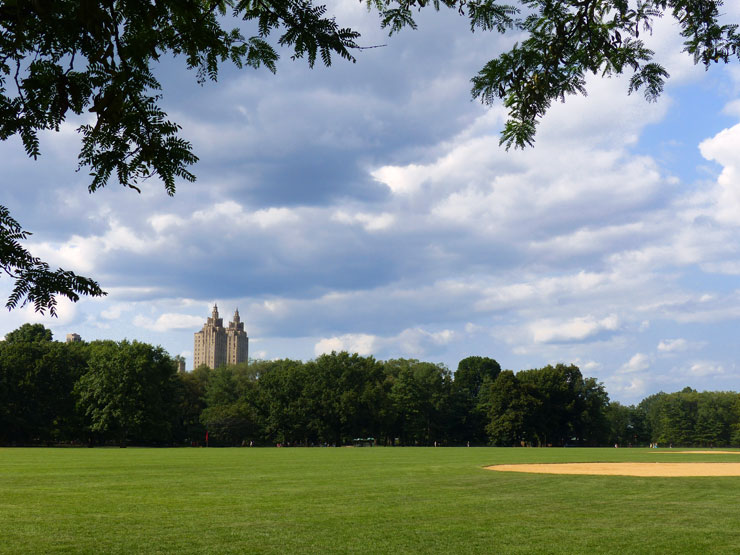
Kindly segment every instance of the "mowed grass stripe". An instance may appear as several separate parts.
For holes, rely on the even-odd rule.
[[[734,552],[740,544],[740,513],[737,506],[740,478],[646,478],[611,476],[564,476],[490,472],[483,467],[493,464],[541,462],[661,462],[660,451],[644,449],[516,449],[470,448],[250,449],[0,449],[0,522],[4,523],[0,553],[72,552],[77,553],[189,552],[194,553],[370,553],[577,553]],[[670,462],[737,461],[737,455],[673,454]]]

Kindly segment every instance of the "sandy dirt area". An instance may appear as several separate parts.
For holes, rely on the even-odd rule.
[[[502,472],[514,472],[556,474],[600,475],[614,475],[652,477],[689,477],[712,476],[740,476],[740,463],[685,463],[655,462],[653,463],[577,463],[555,464],[524,464],[487,466],[486,469]]]

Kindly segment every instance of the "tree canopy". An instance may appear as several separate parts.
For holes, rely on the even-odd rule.
[[[0,341],[0,445],[77,444],[192,445],[203,444],[208,433],[210,445],[348,445],[371,437],[378,445],[556,445],[646,445],[651,442],[677,446],[716,446],[740,445],[740,394],[733,392],[698,392],[689,388],[671,394],[657,393],[633,407],[610,401],[604,386],[592,377],[584,377],[576,366],[559,365],[520,371],[502,370],[491,357],[464,358],[453,375],[444,365],[412,359],[381,360],[345,352],[325,354],[307,362],[292,360],[260,361],[223,366],[213,370],[204,365],[191,372],[177,372],[173,359],[161,348],[136,341],[53,342],[50,331],[39,324],[25,324]],[[470,371],[482,370],[485,376],[476,397],[470,397]]]
[[[311,0],[158,0],[106,0],[98,3],[87,0],[7,0],[0,2],[0,140],[19,135],[28,156],[36,158],[41,154],[39,131],[56,130],[71,115],[88,115],[92,120],[77,127],[82,141],[78,162],[90,174],[89,192],[105,186],[112,177],[124,186],[140,191],[140,181],[155,176],[161,180],[168,194],[174,194],[177,179],[196,180],[190,168],[198,159],[177,123],[170,120],[161,107],[162,90],[152,68],[164,56],[180,57],[200,82],[217,79],[221,63],[277,71],[278,48],[289,48],[293,59],[305,58],[311,68],[319,60],[328,67],[336,56],[354,62],[360,33],[340,26],[323,5],[314,5]],[[657,19],[669,13],[678,23],[686,52],[705,67],[737,57],[740,40],[736,25],[721,23],[721,0],[431,0],[365,0],[369,9],[379,11],[382,26],[394,33],[406,27],[416,28],[413,12],[429,7],[454,9],[469,19],[471,31],[514,32],[523,35],[520,43],[487,63],[472,80],[472,95],[488,105],[501,100],[510,115],[501,134],[501,144],[522,148],[533,143],[537,124],[554,100],[585,91],[586,74],[606,76],[630,72],[629,93],[640,90],[652,101],[662,92],[668,73],[641,38]],[[12,308],[31,302],[37,310],[55,312],[55,295],[62,295],[74,301],[81,295],[104,295],[96,282],[63,270],[52,272],[46,264],[31,255],[18,243],[29,234],[0,206],[0,266],[16,283],[6,307]],[[251,36],[241,28],[253,29]]]

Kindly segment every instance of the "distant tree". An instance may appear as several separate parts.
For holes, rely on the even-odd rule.
[[[604,387],[593,378],[584,378],[576,365],[559,365],[511,373],[501,373],[485,394],[485,404],[489,419],[487,430],[491,443],[502,444],[513,440],[535,443],[540,446],[553,445],[561,446],[570,444],[587,445],[603,444],[609,437],[609,423],[606,413],[609,399]]]
[[[176,441],[187,443],[199,442],[203,441],[206,430],[200,420],[202,411],[206,408],[206,391],[210,376],[211,370],[208,366],[202,365],[190,372],[177,373],[177,394],[179,401],[179,423],[174,432]]]
[[[577,367],[560,365],[554,366],[549,365],[543,368],[521,371],[517,373],[517,378],[522,382],[533,386],[541,403],[540,409],[535,416],[535,427],[538,443],[542,445],[553,445],[562,446],[570,443],[574,436],[572,428],[575,407],[576,391],[582,376]]]
[[[534,385],[527,383],[522,383],[512,371],[506,370],[499,374],[495,381],[487,386],[486,397],[486,405],[488,417],[488,424],[486,428],[491,444],[501,446],[518,446],[523,443],[528,444],[535,442],[537,437],[536,422],[537,415],[541,409],[542,402]]]
[[[485,428],[488,420],[481,392],[486,390],[487,384],[493,383],[501,371],[500,366],[497,361],[488,357],[471,356],[465,358],[460,361],[453,377],[453,393],[455,398],[458,427],[456,431],[457,441],[461,443],[471,442],[477,444],[486,442],[486,433]]]
[[[632,440],[632,436],[630,428],[630,407],[623,405],[616,401],[612,401],[608,406],[606,410],[606,416],[609,423],[609,443],[622,445],[629,444]]]
[[[609,397],[602,383],[598,382],[594,377],[583,378],[576,388],[575,405],[572,410],[573,418],[572,429],[575,437],[579,444],[584,445],[596,446],[603,445],[609,442],[610,427],[607,412],[609,404]]]
[[[644,398],[638,405],[637,408],[644,416],[645,430],[648,442],[654,442],[659,437],[661,424],[660,412],[663,400],[667,394],[662,391]]]
[[[740,394],[737,394],[736,400],[732,409],[733,419],[732,417],[731,431],[731,435],[730,444],[733,446],[740,446]]]
[[[609,436],[606,442],[610,445],[615,443],[621,446],[628,445],[644,445],[650,442],[650,437],[645,428],[645,413],[641,408],[634,406],[626,406],[616,401],[611,401],[605,411],[606,418],[609,424]]]
[[[259,376],[259,390],[265,439],[273,443],[304,443],[319,440],[315,433],[315,425],[311,423],[314,417],[309,410],[310,402],[306,397],[306,386],[311,377],[302,361],[284,359],[263,364]]]
[[[703,392],[699,394],[696,421],[696,427],[694,433],[694,444],[701,446],[710,447],[731,445],[733,427],[738,421],[738,416],[736,412],[736,406],[740,397],[737,393],[729,392]]]
[[[740,397],[735,392],[700,392],[688,387],[681,391],[668,394],[662,393],[648,397],[641,402],[639,407],[645,412],[650,431],[650,441],[679,446],[724,446],[740,443],[736,434],[740,420]]]
[[[501,371],[501,367],[497,361],[488,357],[474,356],[470,356],[461,360],[454,375],[454,385],[456,390],[463,391],[472,398],[477,398],[481,388],[485,381],[493,382]]]
[[[171,442],[173,421],[177,414],[176,375],[171,358],[162,348],[135,341],[131,342],[125,340],[120,342],[107,341],[91,342],[87,372],[81,377],[76,386],[80,406],[86,416],[90,431],[107,439],[115,439],[123,447],[129,442]]]
[[[38,443],[73,440],[79,437],[81,422],[76,411],[73,389],[76,382],[86,369],[87,352],[85,344],[66,344],[48,340],[42,326],[23,326],[13,334],[12,341],[0,341],[0,443]]]
[[[181,355],[175,355],[172,359],[176,369],[178,372],[181,366],[184,370],[185,368],[186,358]]]
[[[660,424],[659,433],[654,439],[661,443],[689,446],[694,444],[698,407],[698,392],[690,388],[685,388],[682,392],[668,395],[663,398],[660,408]]]
[[[262,434],[259,424],[258,410],[256,406],[258,385],[253,374],[246,364],[222,366],[212,372],[205,393],[206,407],[202,412],[200,418],[201,423],[209,433],[210,441],[226,445],[238,445],[249,440],[258,439]]]
[[[315,432],[320,442],[339,445],[347,443],[358,437],[376,437],[381,433],[379,410],[384,402],[382,384],[384,380],[383,366],[372,357],[367,357],[342,351],[321,355],[305,366],[310,378],[306,384],[304,395],[309,404],[309,412],[312,416],[311,427]]]
[[[444,365],[410,359],[393,359],[385,362],[385,373],[392,377],[392,383],[388,398],[394,405],[396,420],[393,427],[393,436],[399,438],[402,444],[411,445],[428,445],[447,440],[449,431],[451,411],[451,373]]]
[[[41,324],[30,324],[26,323],[5,335],[5,340],[7,343],[28,342],[38,342],[36,341],[48,342],[52,341],[52,332]]]

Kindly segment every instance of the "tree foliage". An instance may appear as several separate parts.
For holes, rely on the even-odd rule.
[[[24,326],[6,335],[6,340],[0,342],[0,443],[69,441],[82,435],[83,422],[76,410],[75,398],[72,393],[75,384],[86,370],[86,355],[83,345],[62,343],[51,341],[51,331],[38,324]]]
[[[501,372],[501,368],[497,361],[488,357],[470,356],[459,361],[457,369],[454,374],[453,391],[455,396],[453,402],[459,404],[457,415],[463,420],[457,424],[462,428],[467,439],[475,444],[484,444],[487,438],[486,433],[487,420],[486,407],[486,395],[488,388],[496,379]]]
[[[699,392],[687,387],[681,391],[669,394],[661,393],[645,398],[637,408],[644,416],[650,441],[670,445],[711,447],[737,445],[740,440],[740,394],[733,392]]]
[[[412,359],[393,359],[384,361],[345,352],[325,354],[309,362],[290,360],[259,361],[211,369],[203,365],[191,372],[177,372],[170,356],[162,348],[135,341],[104,341],[65,343],[51,340],[51,332],[38,324],[25,324],[0,341],[0,444],[21,445],[55,443],[204,445],[207,432],[210,445],[346,445],[358,438],[373,438],[378,445],[555,445],[646,445],[650,442],[678,446],[740,446],[740,394],[732,392],[698,392],[689,388],[671,394],[661,393],[648,397],[635,407],[609,401],[605,388],[594,378],[584,377],[576,366],[562,364],[517,372],[501,370],[493,358],[471,357],[461,360],[454,375],[444,365]],[[474,406],[461,401],[461,392],[470,391],[471,376],[480,376],[471,383],[482,383]],[[471,421],[481,426],[481,430],[471,428]]]
[[[95,342],[90,345],[87,371],[75,385],[81,408],[88,420],[90,431],[104,438],[115,439],[124,446],[133,437],[146,441],[165,441],[169,439],[173,421],[173,410],[176,400],[175,391],[175,368],[169,356],[162,348],[135,341],[131,343],[125,340],[120,342],[109,341]]]
[[[608,396],[603,386],[593,378],[584,378],[576,366],[559,364],[554,367],[549,365],[543,368],[521,371],[515,374],[510,371],[502,372],[495,381],[489,384],[487,394],[487,403],[489,422],[487,430],[493,443],[499,445],[526,444],[563,446],[568,445],[600,445],[607,440],[609,429],[605,411],[608,406]]]
[[[5,343],[27,343],[52,341],[53,336],[51,331],[41,324],[29,324],[27,323],[22,325],[17,329],[12,331],[5,335]]]

